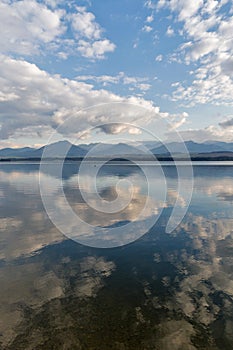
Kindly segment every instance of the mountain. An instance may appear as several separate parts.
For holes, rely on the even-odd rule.
[[[26,158],[41,158],[46,147],[46,157],[64,157],[67,149],[68,151],[66,155],[66,156],[71,157],[80,157],[84,156],[87,152],[86,150],[79,146],[74,145],[70,143],[67,141],[58,141],[58,142],[50,144],[51,145],[44,146],[38,149],[31,148],[27,147],[19,149],[15,149],[7,148],[0,150],[0,157],[7,158],[5,157]]]
[[[29,147],[25,147],[23,148],[16,149],[10,148],[5,148],[0,150],[0,157],[28,157],[28,156],[30,153],[31,152],[35,150],[35,149]]]
[[[228,151],[233,152],[233,141],[232,143],[228,143],[221,141],[214,141],[216,142],[210,141],[206,141],[205,144],[210,145],[215,145],[220,147],[225,151],[230,152]]]
[[[14,158],[41,158],[46,146],[46,157],[64,157],[65,153],[67,157],[82,157],[86,155],[88,151],[97,146],[98,146],[94,151],[92,156],[107,156],[112,155],[120,157],[125,154],[137,154],[137,148],[123,143],[115,144],[96,143],[88,144],[73,145],[67,141],[61,141],[36,149],[27,147],[20,149],[15,149],[7,148],[0,150],[0,157],[5,158],[9,157]],[[141,153],[139,148],[138,153],[139,154]],[[66,153],[67,149],[68,150],[67,155]]]
[[[46,157],[62,157],[66,154],[67,157],[84,157],[92,147],[98,146],[95,152],[95,156],[104,156],[113,155],[119,157],[129,154],[137,154],[137,145],[126,144],[122,143],[116,144],[109,144],[99,143],[74,145],[66,141],[59,141],[38,149],[27,147],[17,149],[9,148],[0,149],[0,158],[41,158],[46,146]],[[233,143],[229,143],[216,141],[208,141],[204,143],[198,143],[191,141],[186,141],[185,144],[189,153],[194,154],[212,153],[221,152],[233,152]],[[145,147],[150,148],[151,152],[157,155],[165,155],[169,153],[168,148],[160,143],[151,141],[142,143]],[[178,142],[171,142],[166,144],[173,154],[178,153],[183,153],[183,144]],[[140,155],[140,148],[138,148],[138,155]]]
[[[85,150],[79,146],[71,144],[70,142],[66,141],[58,141],[58,142],[48,145],[42,147],[38,149],[36,149],[32,151],[30,156],[33,157],[40,157],[42,156],[45,149],[46,147],[46,157],[64,157],[65,155],[68,157],[74,157],[85,156],[86,152],[86,150]]]
[[[189,153],[193,154],[202,153],[223,152],[227,151],[229,152],[233,152],[233,143],[217,142],[211,141],[213,142],[205,143],[198,143],[191,141],[187,141],[186,140],[185,145]],[[166,143],[169,148],[168,150],[165,145],[159,146],[161,147],[156,147],[151,150],[152,153],[157,154],[168,154],[171,149],[172,154],[173,153],[184,153],[184,147],[182,143],[176,142],[172,142],[170,143]]]
[[[98,148],[96,155],[100,155],[113,156],[113,155],[119,157],[126,155],[135,154],[141,154],[140,149],[137,150],[137,148],[129,144],[119,143],[117,144],[101,144]]]

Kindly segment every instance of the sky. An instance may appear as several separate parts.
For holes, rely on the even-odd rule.
[[[192,140],[198,142],[213,140],[233,142],[233,0],[120,0],[81,0],[71,1],[49,0],[0,0],[0,148],[30,146],[38,147],[46,143],[55,129],[59,131],[58,137],[69,139],[73,137],[79,142],[90,143],[92,139],[88,130],[93,127],[100,140],[108,141],[112,135],[129,134],[133,141],[139,133],[134,127],[144,128],[168,141],[172,141],[177,133],[185,140]],[[166,130],[160,135],[158,120],[163,120]],[[109,127],[100,127],[105,122]]]

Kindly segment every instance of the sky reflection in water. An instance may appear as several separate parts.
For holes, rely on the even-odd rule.
[[[146,218],[163,212],[154,226],[148,233],[132,244],[116,249],[98,249],[82,246],[68,239],[53,226],[44,210],[39,193],[39,166],[35,164],[1,164],[0,171],[0,276],[1,281],[0,298],[0,339],[3,349],[110,349],[213,349],[233,349],[233,341],[233,178],[232,167],[213,167],[203,166],[194,168],[195,177],[193,198],[187,216],[172,234],[165,234],[166,224],[177,196],[175,167],[164,167],[168,188],[167,200],[163,202],[160,177],[155,175],[153,185],[157,200],[152,202]],[[100,174],[98,181],[99,194],[108,201],[116,198],[115,179],[134,178],[133,203],[123,212],[109,216],[101,215],[88,207],[80,197],[77,185],[77,165],[67,164],[63,172],[64,191],[71,206],[83,218],[101,226],[121,225],[124,233],[124,224],[137,219],[137,215],[147,198],[142,175],[137,167],[120,167],[117,172],[107,165]],[[53,191],[57,180],[55,167],[51,165],[43,175],[46,179],[48,195]],[[189,179],[184,176],[183,185],[188,189]],[[185,198],[179,198],[179,206],[185,206]],[[125,191],[122,186],[120,194],[124,195]],[[59,204],[59,191],[56,198]]]

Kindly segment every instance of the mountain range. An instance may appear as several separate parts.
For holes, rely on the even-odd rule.
[[[38,148],[22,147],[24,148],[8,148],[0,149],[0,158],[41,158],[46,146],[46,157],[62,157],[64,154],[64,150],[68,149],[67,157],[84,157],[93,146],[97,146],[95,153],[98,156],[121,156],[129,154],[136,154],[135,148],[136,144],[126,144],[122,143],[116,144],[107,144],[101,143],[97,144],[84,144],[76,145],[72,144],[67,141],[60,141]],[[231,143],[215,141],[210,141],[203,143],[198,143],[191,141],[186,141],[185,144],[190,154],[219,153],[233,152],[233,142]],[[168,155],[170,150],[174,154],[182,154],[184,148],[182,143],[176,142],[170,142],[165,145],[158,142],[147,142],[142,143],[143,146],[148,148],[153,154],[160,155]],[[137,153],[141,153],[139,148]],[[168,150],[166,147],[167,144]]]

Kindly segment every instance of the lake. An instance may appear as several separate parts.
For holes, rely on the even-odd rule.
[[[142,350],[153,349],[157,350],[233,349],[233,163],[196,164],[193,168],[193,191],[190,173],[184,168],[180,175],[181,191],[177,190],[178,176],[175,166],[166,163],[161,168],[152,164],[144,164],[151,185],[148,192],[147,180],[140,167],[132,165],[106,164],[98,173],[96,187],[100,197],[93,196],[93,177],[84,171],[80,176],[81,186],[79,182],[79,165],[74,162],[65,164],[62,173],[62,193],[58,165],[54,163],[42,168],[36,163],[0,163],[0,349],[9,350],[69,349],[102,350]],[[166,229],[175,205],[177,209],[176,224],[171,232]],[[119,207],[117,212],[111,207],[113,201]],[[119,196],[123,202],[125,209],[116,201]],[[97,201],[103,199],[101,210]],[[79,216],[80,225],[73,219]],[[190,190],[193,198],[189,204]],[[72,210],[72,214],[68,210],[67,204]]]

